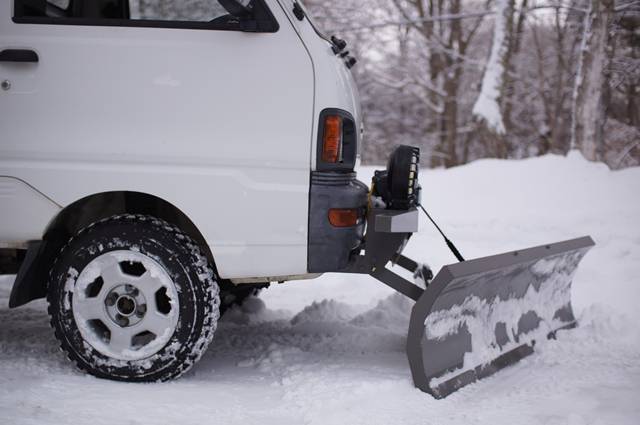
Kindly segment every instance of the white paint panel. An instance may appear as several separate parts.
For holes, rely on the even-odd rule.
[[[130,190],[155,195],[177,206],[194,222],[211,246],[221,276],[229,277],[306,274],[309,178],[314,85],[311,58],[276,1],[268,1],[281,27],[277,33],[265,34],[224,31],[147,28],[13,24],[10,18],[11,1],[0,4],[0,47],[31,48],[41,56],[38,64],[0,64],[0,79],[8,78],[20,89],[0,93],[0,174],[21,178],[63,206],[89,195],[105,191]],[[32,228],[31,233],[42,233],[44,227]]]
[[[330,44],[316,33],[308,19],[298,20],[293,14],[293,8],[294,0],[279,0],[287,13],[290,21],[304,42],[313,59],[316,89],[315,96],[315,108],[317,117],[325,108],[338,108],[351,113],[354,117],[357,130],[362,129],[363,120],[359,93],[352,72],[346,67],[344,59],[334,54]],[[315,170],[316,158],[316,148],[317,140],[314,135],[313,146],[311,153],[311,165]],[[318,135],[318,117],[313,120],[313,134]],[[360,147],[362,134],[359,132],[358,146]],[[348,45],[345,51],[349,50],[353,46]]]
[[[60,207],[23,181],[10,177],[0,176],[0,243],[13,243],[41,239],[42,232],[52,217],[59,211]]]

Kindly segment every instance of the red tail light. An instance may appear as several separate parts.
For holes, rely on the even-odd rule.
[[[342,117],[335,115],[330,115],[325,117],[324,125],[323,140],[322,157],[322,161],[328,163],[336,163],[341,159],[342,131]]]

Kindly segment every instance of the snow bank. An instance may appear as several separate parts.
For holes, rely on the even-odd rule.
[[[391,330],[400,333],[406,333],[408,326],[411,310],[413,306],[413,301],[398,293],[395,293],[378,302],[375,307],[355,317],[351,322],[356,325],[366,327],[376,327]]]
[[[329,322],[342,322],[350,320],[354,315],[354,308],[344,303],[338,302],[334,300],[324,300],[320,302],[313,302],[310,306],[306,307],[291,320],[292,325],[296,325],[304,323]]]

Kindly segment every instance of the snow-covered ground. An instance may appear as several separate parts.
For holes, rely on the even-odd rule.
[[[74,370],[60,353],[49,329],[44,302],[39,301],[13,311],[6,308],[12,278],[0,279],[0,424],[264,424],[497,424],[639,424],[640,415],[640,168],[611,172],[605,166],[584,161],[578,154],[566,158],[553,156],[519,161],[485,160],[450,170],[423,171],[421,181],[424,189],[423,202],[468,258],[591,234],[598,245],[585,257],[573,283],[573,303],[580,325],[577,329],[560,332],[557,340],[539,344],[536,354],[489,378],[465,388],[443,400],[435,400],[413,387],[404,350],[410,302],[372,279],[359,276],[326,275],[314,281],[292,282],[272,287],[242,310],[234,310],[223,319],[212,345],[195,369],[177,382],[150,385],[115,383],[86,376]],[[453,260],[428,222],[421,221],[421,231],[406,248],[407,255],[429,262],[434,269]],[[363,168],[360,179],[368,182],[373,168]]]

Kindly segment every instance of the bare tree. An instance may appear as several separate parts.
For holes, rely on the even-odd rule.
[[[603,156],[605,113],[604,91],[607,84],[605,69],[607,65],[607,47],[610,43],[609,36],[609,30],[614,4],[613,0],[590,0],[585,13],[578,66],[574,92],[574,103],[572,119],[571,145],[575,148],[579,148],[587,159],[598,160]]]
[[[479,135],[485,142],[488,152],[499,158],[506,158],[507,152],[505,136],[506,132],[501,107],[501,102],[505,89],[505,76],[508,66],[514,6],[514,0],[496,0],[495,7],[496,14],[494,23],[493,40],[490,53],[484,72],[480,92],[472,110],[473,115],[478,119],[478,129]]]
[[[339,28],[339,34],[349,41],[349,49],[358,56],[359,62],[353,71],[361,89],[367,131],[362,160],[372,163],[382,163],[395,144],[404,143],[421,147],[425,164],[450,167],[484,157],[519,158],[549,153],[566,154],[572,142],[590,158],[605,161],[611,168],[640,164],[640,49],[640,3],[636,0],[367,0],[304,0],[325,28]]]

